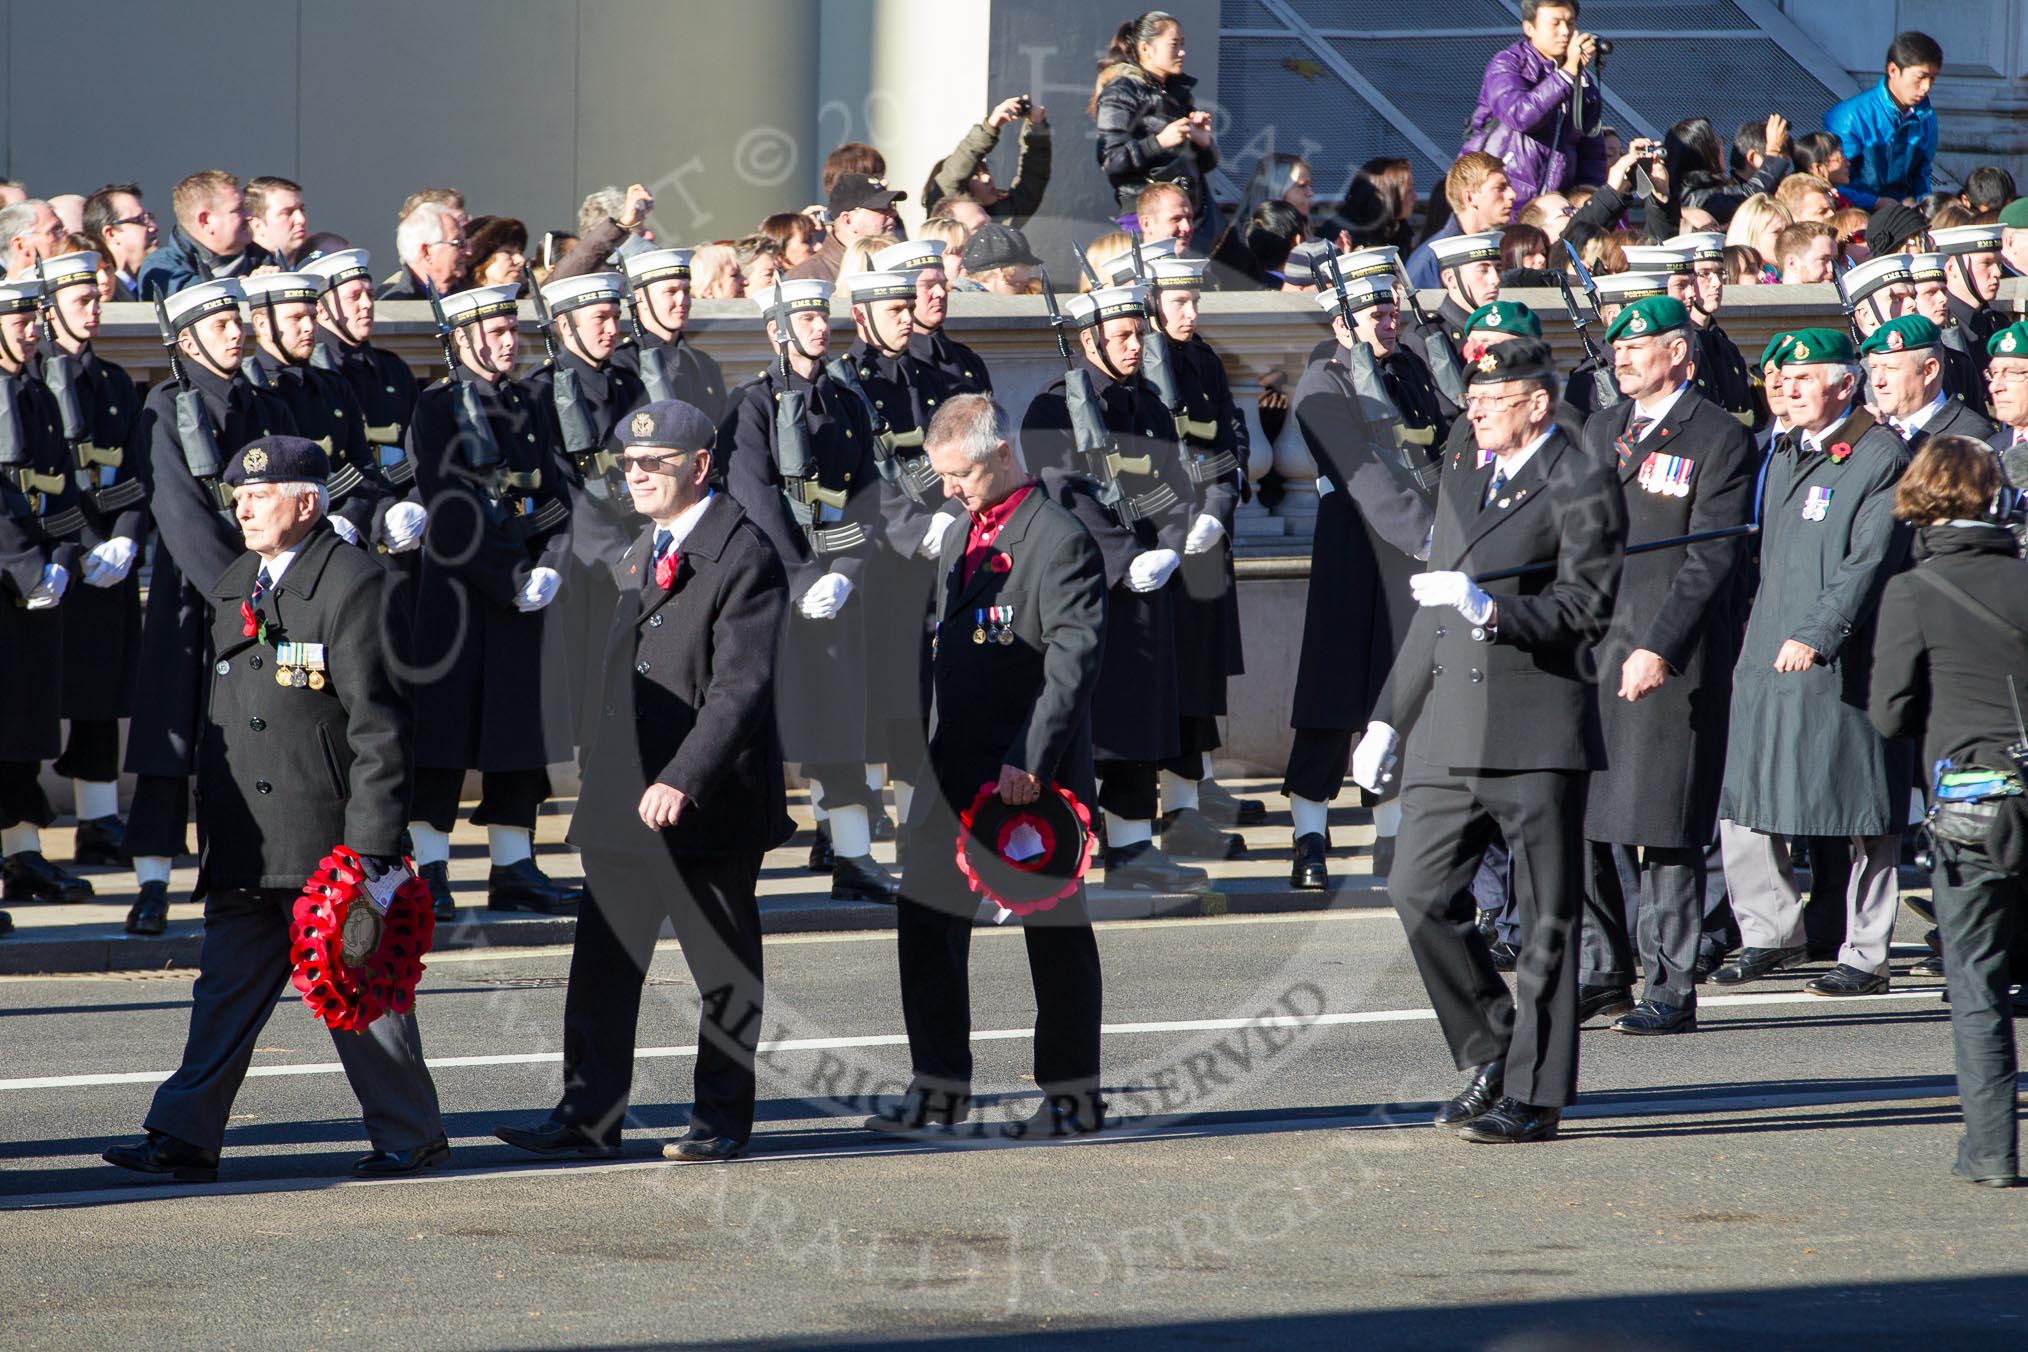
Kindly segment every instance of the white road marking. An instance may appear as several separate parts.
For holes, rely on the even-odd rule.
[[[1104,1024],[1101,1033],[1114,1036],[1231,1030],[1249,1026],[1284,1027],[1333,1026],[1428,1021],[1436,1017],[1430,1007],[1389,1010],[1329,1012],[1312,1016],[1245,1017]],[[1827,999],[1799,991],[1775,991],[1703,997],[1699,1009],[1793,1004],[1814,1005],[1834,1009],[1870,1003],[1937,997],[1942,986],[1902,988],[1881,995]],[[172,1070],[138,1071],[0,1079],[0,1091],[24,1091],[157,1083],[168,1079]],[[761,1042],[761,1052],[792,1052],[906,1046],[905,1033],[785,1039]],[[427,1058],[431,1070],[561,1062],[560,1050]],[[344,1072],[340,1062],[258,1066],[248,1070],[248,1078],[333,1075]],[[682,1058],[696,1055],[696,1045],[637,1048],[636,1059]],[[1030,1039],[1032,1028],[974,1030],[970,1039],[976,1042]]]

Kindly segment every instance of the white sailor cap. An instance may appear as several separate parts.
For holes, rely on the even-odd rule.
[[[1934,252],[1909,255],[1910,281],[1918,283],[1928,281],[1944,281],[1944,254]]]
[[[1390,272],[1345,278],[1343,312],[1348,316],[1353,312],[1385,303],[1397,303],[1396,280]],[[1320,307],[1333,316],[1340,313],[1339,293],[1333,278],[1326,272],[1319,274],[1317,298]]]
[[[642,251],[622,256],[621,261],[631,287],[638,289],[657,281],[673,279],[689,280],[694,250],[685,248],[668,248]]]
[[[1197,258],[1167,257],[1150,262],[1148,283],[1155,290],[1171,289],[1176,290],[1201,289],[1209,260]]]
[[[2001,249],[2003,227],[1996,223],[1988,223],[1929,230],[1929,237],[1936,251],[1947,256],[1984,252],[1996,252]]]
[[[936,239],[910,239],[884,248],[872,256],[871,262],[874,269],[883,272],[914,272],[931,267],[942,267],[946,243]]]
[[[268,305],[298,303],[314,304],[322,294],[323,288],[322,278],[306,273],[278,273],[252,274],[241,279],[241,288],[249,305]]]
[[[1105,287],[1089,293],[1067,296],[1062,305],[1063,316],[1077,328],[1095,327],[1117,318],[1141,319],[1145,316],[1145,293],[1140,286]]]
[[[515,283],[471,288],[453,293],[442,300],[442,308],[447,322],[460,326],[479,322],[492,317],[518,313],[517,299],[519,288]]]
[[[1328,240],[1310,240],[1296,246],[1290,253],[1283,272],[1285,280],[1292,285],[1313,286],[1319,281],[1324,262],[1334,252],[1335,246]]]
[[[1629,271],[1661,273],[1667,275],[1688,274],[1694,270],[1694,256],[1691,250],[1666,245],[1662,246],[1627,246],[1624,251]]]
[[[1400,252],[1395,246],[1383,245],[1354,250],[1337,256],[1335,272],[1342,274],[1348,282],[1354,279],[1379,276],[1396,278],[1400,267]],[[1326,260],[1330,257],[1328,253],[1316,260],[1315,271],[1317,285],[1321,288],[1332,284],[1334,269]]]
[[[1116,286],[1126,285],[1134,281],[1140,274],[1136,267],[1136,257],[1134,248],[1130,247],[1115,256],[1093,263],[1098,275]],[[1163,240],[1141,244],[1139,251],[1140,269],[1147,269],[1157,260],[1176,256],[1179,244],[1173,237]]]
[[[831,296],[835,288],[832,282],[818,278],[806,278],[779,282],[762,289],[753,298],[766,315],[781,309],[793,313],[808,311],[829,312]]]
[[[94,251],[79,251],[50,257],[43,260],[37,270],[32,271],[29,275],[41,281],[51,294],[65,286],[84,284],[96,285],[100,256]]]
[[[355,278],[371,278],[370,252],[362,248],[347,248],[326,253],[304,263],[298,271],[303,274],[317,277],[326,291],[332,290]]]
[[[240,279],[226,278],[202,283],[183,289],[162,300],[163,310],[172,329],[180,331],[219,311],[229,308],[236,309],[245,298]]]
[[[10,314],[34,310],[42,291],[41,285],[31,273],[8,278],[0,282],[0,314]]]
[[[1723,233],[1713,231],[1685,233],[1670,237],[1663,242],[1662,248],[1690,252],[1693,261],[1722,261],[1724,257],[1725,237]]]
[[[553,317],[575,310],[602,303],[619,304],[624,299],[627,288],[625,279],[620,273],[607,271],[584,274],[549,283],[541,288],[541,294]]]
[[[1500,255],[1502,233],[1496,231],[1431,239],[1429,246],[1436,259],[1439,270],[1479,261],[1498,262]]]
[[[1843,286],[1847,298],[1855,302],[1894,284],[1913,282],[1913,272],[1910,257],[1904,254],[1894,253],[1873,257],[1852,266],[1843,274]]]
[[[1646,298],[1667,295],[1667,275],[1657,272],[1628,272],[1595,275],[1594,281],[1601,302],[1622,304]]]
[[[916,292],[915,274],[911,271],[887,270],[876,270],[853,274],[840,280],[849,292],[851,303],[860,304],[883,300],[907,300],[913,302]]]

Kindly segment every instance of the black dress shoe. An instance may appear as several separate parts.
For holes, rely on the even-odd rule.
[[[1050,1140],[1098,1133],[1105,1128],[1108,1103],[1095,1095],[1078,1094],[1048,1097],[1033,1115],[1023,1121],[1008,1124],[1006,1134],[1011,1140]]]
[[[1500,1100],[1504,1085],[1504,1060],[1496,1060],[1478,1068],[1461,1092],[1438,1110],[1433,1118],[1433,1125],[1440,1127],[1455,1126],[1471,1120],[1488,1111]]]
[[[488,879],[488,907],[495,910],[532,912],[544,914],[574,914],[583,899],[583,887],[558,884],[539,869],[530,857],[508,866],[491,866]]]
[[[816,824],[813,841],[805,865],[807,871],[814,873],[830,873],[836,864],[828,822],[820,822]]]
[[[102,1157],[107,1163],[136,1172],[170,1176],[179,1182],[216,1182],[219,1156],[164,1133],[150,1131],[144,1140],[135,1144],[115,1146],[103,1152]]]
[[[875,842],[893,842],[897,834],[893,819],[882,809],[870,814],[870,839]]]
[[[508,1144],[535,1154],[550,1156],[571,1154],[604,1159],[618,1158],[624,1153],[618,1141],[606,1142],[592,1136],[579,1126],[547,1119],[533,1127],[502,1126],[495,1129],[494,1136]]]
[[[688,1137],[665,1145],[662,1152],[664,1158],[675,1162],[694,1163],[712,1163],[728,1161],[744,1153],[749,1143],[722,1136]]]
[[[1705,984],[1717,970],[1724,966],[1730,954],[1730,950],[1708,949],[1700,952],[1693,966],[1693,984]]]
[[[1212,821],[1227,825],[1257,825],[1265,821],[1267,814],[1266,804],[1258,800],[1242,799],[1233,795],[1213,778],[1199,780],[1199,810]]]
[[[376,1150],[360,1157],[351,1165],[352,1173],[362,1177],[382,1177],[415,1173],[434,1168],[448,1160],[450,1149],[447,1139],[441,1137],[411,1149],[391,1152]]]
[[[1663,1035],[1696,1032],[1695,1005],[1677,1005],[1655,1000],[1641,1000],[1633,1009],[1616,1020],[1611,1026],[1613,1031],[1633,1035]]]
[[[1595,1017],[1620,1015],[1633,1008],[1630,988],[1623,986],[1581,986],[1578,995],[1578,1021],[1581,1026]]]
[[[1805,983],[1803,989],[1809,994],[1828,997],[1846,997],[1883,994],[1889,990],[1889,977],[1883,973],[1871,973],[1840,963],[1828,973]]]
[[[1161,824],[1161,845],[1166,852],[1175,857],[1220,860],[1232,860],[1245,856],[1247,846],[1240,835],[1223,832],[1199,811],[1192,809],[1180,809],[1165,816]]]
[[[1390,877],[1395,857],[1396,836],[1376,836],[1371,852],[1371,865],[1373,877],[1384,882]]]
[[[1499,942],[1497,920],[1499,912],[1494,909],[1478,909],[1475,918],[1475,928],[1489,946]]]
[[[929,1090],[920,1086],[910,1088],[895,1105],[868,1116],[863,1123],[866,1129],[891,1135],[913,1135],[928,1131],[946,1132],[965,1123],[970,1116],[971,1102],[969,1094]]]
[[[167,883],[159,880],[151,880],[140,885],[138,898],[126,916],[125,929],[127,933],[142,936],[159,936],[166,932],[169,904]]]
[[[1307,833],[1295,839],[1294,856],[1290,877],[1290,886],[1296,890],[1327,891],[1330,887],[1327,860],[1326,836],[1316,833]]]
[[[131,859],[124,846],[124,823],[117,815],[80,820],[75,831],[73,862],[78,865],[104,865],[131,867]]]
[[[448,876],[448,863],[443,860],[419,866],[417,875],[427,886],[432,902],[433,917],[438,924],[455,921],[457,907]]]
[[[1202,890],[1209,879],[1204,870],[1177,863],[1150,840],[1110,850],[1106,860],[1106,883],[1109,888],[1157,893],[1186,893]]]
[[[1710,978],[1712,984],[1723,986],[1742,984],[1766,977],[1776,971],[1800,961],[1804,957],[1805,949],[1800,947],[1757,948],[1749,947],[1742,950],[1734,959],[1712,971]]]
[[[2013,1188],[2019,1186],[2021,1181],[2018,1175],[2009,1173],[1988,1175],[1974,1175],[1962,1172],[1953,1167],[1953,1176],[1964,1182],[1978,1186],[1990,1188]]]
[[[1510,942],[1496,940],[1489,945],[1489,952],[1495,969],[1502,972],[1514,972],[1518,966],[1519,952],[1518,946]]]
[[[831,897],[837,900],[849,900],[893,904],[900,890],[900,882],[869,854],[855,857],[836,856],[832,872]]]
[[[1530,1105],[1511,1097],[1504,1098],[1488,1112],[1464,1124],[1458,1131],[1460,1138],[1470,1142],[1495,1144],[1522,1143],[1554,1139],[1559,1129],[1562,1108]]]
[[[15,901],[23,900],[56,903],[74,903],[94,897],[94,888],[89,881],[71,873],[36,851],[25,851],[8,857],[0,865],[0,899]]]
[[[0,910],[0,937],[13,933],[15,926],[11,914]]]

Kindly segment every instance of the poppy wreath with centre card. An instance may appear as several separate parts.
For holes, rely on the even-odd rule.
[[[314,1016],[335,1030],[362,1031],[383,1014],[405,1015],[413,1010],[415,991],[434,938],[435,921],[428,885],[413,875],[400,885],[383,916],[367,894],[363,865],[357,853],[341,844],[324,858],[305,883],[293,906],[291,937],[292,983]]]
[[[1036,803],[1012,806],[1000,800],[997,783],[983,783],[972,804],[960,814],[956,863],[972,892],[1021,917],[1046,910],[1075,893],[1088,870],[1093,846],[1090,810],[1068,790],[1055,784],[1045,785]]]

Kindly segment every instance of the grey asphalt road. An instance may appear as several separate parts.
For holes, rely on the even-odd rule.
[[[188,1015],[189,975],[0,978],[0,1261],[12,1280],[0,1313],[0,1347],[447,1348],[1024,1346],[1045,1340],[1117,1347],[1712,1347],[1996,1346],[2020,1336],[2028,1293],[2028,1191],[1974,1190],[1948,1176],[1957,1129],[1947,1018],[1933,985],[1902,975],[1888,996],[1835,1003],[1802,995],[1800,974],[1705,1000],[1699,1035],[1650,1041],[1586,1032],[1582,1100],[1558,1141],[1523,1148],[1472,1147],[1427,1126],[1427,1113],[1457,1082],[1391,911],[1104,925],[1107,1079],[1125,1122],[1094,1141],[1010,1144],[998,1125],[1033,1108],[1025,1031],[1034,1009],[1018,935],[982,931],[974,948],[974,1010],[984,1125],[939,1144],[884,1143],[858,1127],[869,1097],[905,1074],[891,934],[777,936],[766,947],[771,1001],[755,1153],[728,1166],[668,1166],[657,1148],[683,1125],[696,1005],[678,951],[659,951],[642,1022],[636,1116],[623,1162],[549,1164],[493,1141],[494,1125],[540,1118],[557,1095],[564,951],[440,954],[425,981],[420,1014],[455,1149],[450,1170],[411,1182],[352,1183],[345,1166],[366,1145],[328,1037],[292,998],[277,1008],[238,1106],[219,1185],[156,1185],[98,1164],[99,1150],[136,1135],[154,1083],[175,1066]]]

